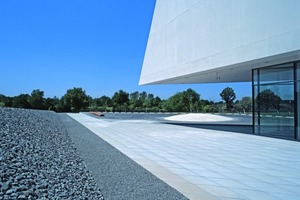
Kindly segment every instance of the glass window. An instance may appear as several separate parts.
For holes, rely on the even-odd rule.
[[[300,140],[300,131],[299,127],[300,123],[300,62],[296,63],[296,86],[295,91],[297,98],[297,106],[298,104],[297,109],[297,134],[296,136],[297,140]]]
[[[293,139],[295,132],[294,107],[295,102],[294,91],[294,69],[293,64],[285,64],[266,68],[258,69],[257,68],[257,72],[253,71],[253,81],[257,83],[254,89],[254,126],[254,130],[256,134],[258,134],[275,137]]]
[[[266,83],[272,83],[288,81],[294,81],[293,64],[289,63],[289,64],[274,66],[266,68],[259,69],[260,78],[260,82],[261,84]]]
[[[253,70],[253,84],[256,85],[258,84],[258,69],[254,69],[256,70]]]
[[[253,92],[254,97],[255,97],[253,101],[254,103],[254,108],[253,113],[254,117],[253,121],[254,129],[254,133],[259,133],[259,116],[258,101],[257,103],[258,99],[257,97],[259,92],[258,89],[259,89],[258,85],[255,85],[253,88],[254,91]]]

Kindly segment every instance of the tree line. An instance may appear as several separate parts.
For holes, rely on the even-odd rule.
[[[44,91],[37,89],[33,90],[30,94],[21,94],[14,97],[10,97],[0,94],[0,107],[8,107],[33,109],[52,110],[56,112],[70,112],[89,111],[112,112],[210,112],[214,113],[219,112],[251,112],[251,97],[244,97],[240,100],[236,100],[236,95],[233,89],[229,87],[226,88],[219,94],[223,101],[215,102],[199,98],[201,95],[191,88],[181,92],[178,92],[167,99],[163,99],[151,93],[134,91],[136,92],[128,93],[123,90],[116,91],[113,96],[109,97],[104,95],[98,98],[93,98],[87,94],[84,89],[75,86],[74,88],[68,89],[64,95],[60,98],[56,97],[50,98],[44,98]]]

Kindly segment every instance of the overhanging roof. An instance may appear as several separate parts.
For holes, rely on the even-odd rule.
[[[236,82],[248,82],[252,81],[252,69],[271,66],[289,62],[294,61],[300,61],[300,50],[294,51],[269,57],[236,64],[224,67],[221,67],[210,70],[180,76],[176,77],[165,78],[161,80],[151,81],[155,77],[159,76],[159,74],[164,72],[159,72],[156,74],[149,75],[150,81],[147,82],[147,77],[143,77],[143,80],[140,80],[140,85],[153,84],[184,84],[207,83],[213,83]],[[163,74],[164,78],[168,76]]]

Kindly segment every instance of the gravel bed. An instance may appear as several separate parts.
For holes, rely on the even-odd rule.
[[[40,111],[21,109],[0,108],[0,199],[103,199],[102,195],[99,188],[81,158],[78,154],[76,148],[57,114],[50,111]]]

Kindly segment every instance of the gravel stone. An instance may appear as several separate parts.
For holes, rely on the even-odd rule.
[[[23,200],[27,199],[26,198],[26,196],[24,195],[20,195],[19,194],[18,199]]]
[[[43,111],[24,109],[0,108],[0,199],[99,199],[103,199],[102,193],[87,168],[84,162],[77,152],[76,148],[57,114],[51,111]]]

